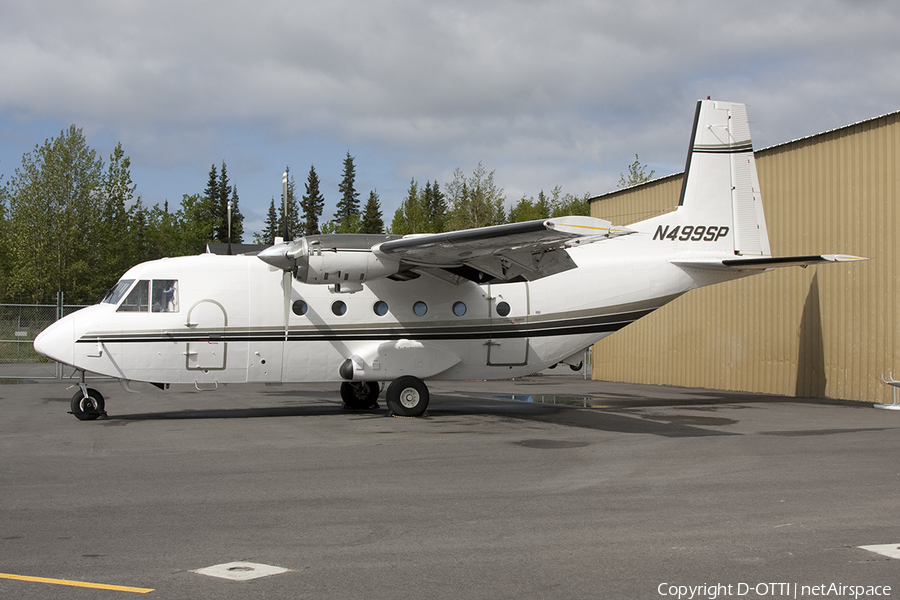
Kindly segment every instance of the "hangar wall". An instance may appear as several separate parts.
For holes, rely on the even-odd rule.
[[[900,282],[900,186],[900,116],[898,112],[755,152],[772,255],[844,253],[868,257],[866,262],[787,268],[693,291],[598,343],[593,349],[593,379],[758,392],[792,396],[892,402],[892,390],[880,381],[882,373],[900,378],[900,320],[895,296]],[[623,226],[676,208],[683,176],[682,172],[638,186],[597,197],[591,200],[591,214]]]

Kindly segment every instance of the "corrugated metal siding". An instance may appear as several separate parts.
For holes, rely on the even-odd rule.
[[[601,200],[592,202],[591,207],[592,216],[609,220],[615,225],[624,225],[644,220],[675,210],[679,199],[684,174],[679,173],[655,180],[643,185],[614,192],[601,196]]]
[[[891,389],[880,382],[881,373],[900,375],[900,328],[895,297],[900,269],[897,239],[900,234],[900,112],[757,152],[756,156],[763,201],[773,255],[845,253],[870,257],[868,262],[784,269],[692,292],[599,343],[594,350],[594,378],[598,379],[771,393],[805,397],[822,397],[891,402]],[[609,194],[592,203],[592,215],[624,225],[676,207],[682,180],[680,173],[643,186]]]

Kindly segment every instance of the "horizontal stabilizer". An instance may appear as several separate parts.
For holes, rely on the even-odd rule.
[[[724,259],[710,259],[676,260],[670,261],[677,266],[689,269],[718,270],[745,270],[750,271],[765,270],[783,267],[796,266],[805,267],[811,265],[826,263],[862,261],[868,258],[849,255],[828,254],[830,255],[816,255],[781,257],[739,257]]]

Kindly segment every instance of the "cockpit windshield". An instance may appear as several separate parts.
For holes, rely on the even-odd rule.
[[[115,304],[116,305],[133,283],[134,279],[124,279],[117,282],[117,284],[110,289],[100,303]]]

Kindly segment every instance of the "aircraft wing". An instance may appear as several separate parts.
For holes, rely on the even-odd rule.
[[[816,255],[781,257],[752,256],[723,259],[710,259],[676,260],[670,261],[675,265],[685,268],[713,270],[764,270],[792,266],[799,266],[804,267],[815,264],[839,262],[849,262],[867,260],[867,258],[849,255],[828,254],[830,255]]]
[[[392,258],[415,269],[433,273],[437,269],[449,273],[451,277],[460,277],[480,282],[494,281],[532,280],[568,270],[576,266],[567,252],[566,248],[633,233],[624,227],[615,227],[608,221],[589,217],[569,216],[442,233],[414,235],[381,243],[373,248],[374,253]]]

